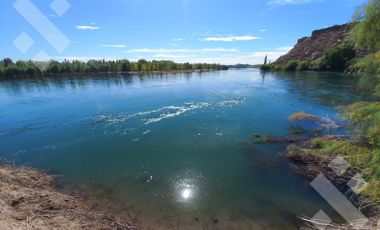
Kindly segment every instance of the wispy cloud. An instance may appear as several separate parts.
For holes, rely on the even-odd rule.
[[[110,57],[92,56],[62,56],[60,57],[55,57],[52,59],[57,60],[63,60],[76,61],[80,61],[97,60],[114,60],[123,59],[120,57]]]
[[[144,58],[148,60],[165,60],[169,59],[178,62],[206,62],[210,63],[233,64],[240,63],[259,64],[263,63],[265,55],[267,55],[269,60],[275,61],[277,59],[281,56],[287,53],[293,46],[284,46],[268,50],[248,51],[242,51],[237,49],[217,48],[189,49],[150,49],[146,48],[142,49],[133,49],[125,51],[130,54],[128,58],[133,58],[137,59]]]
[[[102,44],[99,46],[104,47],[119,48],[126,48],[126,45],[120,44]]]
[[[281,5],[286,5],[297,4],[306,3],[319,2],[324,0],[272,0],[268,2],[268,5],[276,6]]]
[[[186,39],[181,37],[179,38],[175,38],[171,40],[174,42],[178,42],[183,41]]]
[[[277,51],[288,52],[292,49],[293,49],[294,46],[282,46],[284,47],[279,47],[275,50]]]
[[[187,53],[206,52],[238,52],[238,50],[236,49],[217,48],[212,48],[194,49],[156,49],[143,48],[139,49],[134,49],[128,50],[125,52],[132,53]]]
[[[260,30],[260,32],[268,32],[268,30],[267,29],[264,29]]]
[[[261,39],[261,37],[251,36],[226,36],[222,37],[208,37],[204,39],[205,41],[220,42],[226,42],[241,41],[245,41],[256,40]]]
[[[156,54],[154,57],[158,58],[162,59],[160,58],[168,59],[172,59],[187,58],[191,57],[192,56],[181,54],[174,54],[162,53],[158,53],[160,54]]]
[[[97,30],[101,28],[97,26],[82,25],[79,25],[74,27],[77,28],[79,30]]]

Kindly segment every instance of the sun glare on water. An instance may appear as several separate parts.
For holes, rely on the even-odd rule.
[[[181,196],[183,199],[187,199],[186,200],[190,198],[191,194],[191,190],[189,189],[185,189],[181,192]]]

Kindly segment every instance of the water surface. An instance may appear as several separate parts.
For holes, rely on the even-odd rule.
[[[328,213],[334,212],[310,186],[308,181],[292,172],[286,159],[280,156],[287,145],[270,145],[264,144],[242,145],[241,141],[252,141],[251,134],[256,133],[278,136],[286,136],[295,124],[286,119],[293,112],[303,111],[336,119],[338,106],[356,100],[352,88],[354,81],[348,76],[330,73],[263,73],[255,69],[245,69],[202,73],[129,76],[66,77],[57,79],[0,81],[0,152],[5,159],[14,163],[43,169],[58,175],[59,186],[63,189],[88,188],[124,207],[147,228],[197,229],[201,228],[238,229],[292,229],[296,228],[295,214],[312,216],[321,209]]]

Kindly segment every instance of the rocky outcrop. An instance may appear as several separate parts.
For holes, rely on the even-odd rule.
[[[343,25],[337,25],[327,28],[313,31],[311,37],[306,37],[299,39],[297,43],[293,49],[289,51],[289,53],[281,57],[274,63],[277,64],[288,61],[295,60],[303,61],[308,60],[313,61],[325,55],[327,51],[331,49],[346,39],[349,33],[352,24],[345,24]]]

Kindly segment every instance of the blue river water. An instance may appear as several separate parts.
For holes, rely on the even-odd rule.
[[[308,180],[292,172],[290,163],[281,154],[286,148],[286,144],[240,144],[244,142],[251,142],[253,133],[276,136],[288,136],[291,129],[297,125],[287,119],[292,113],[302,111],[333,119],[337,118],[338,111],[337,106],[359,100],[353,89],[354,81],[350,76],[333,73],[263,73],[256,69],[233,70],[200,73],[117,76],[90,76],[19,80],[4,80],[0,82],[0,155],[9,162],[45,170],[58,176],[57,183],[61,189],[69,192],[76,188],[88,192],[88,196],[111,201],[124,209],[147,229],[293,229],[297,227],[296,215],[312,216],[322,209],[328,213],[334,212],[311,187]]]

